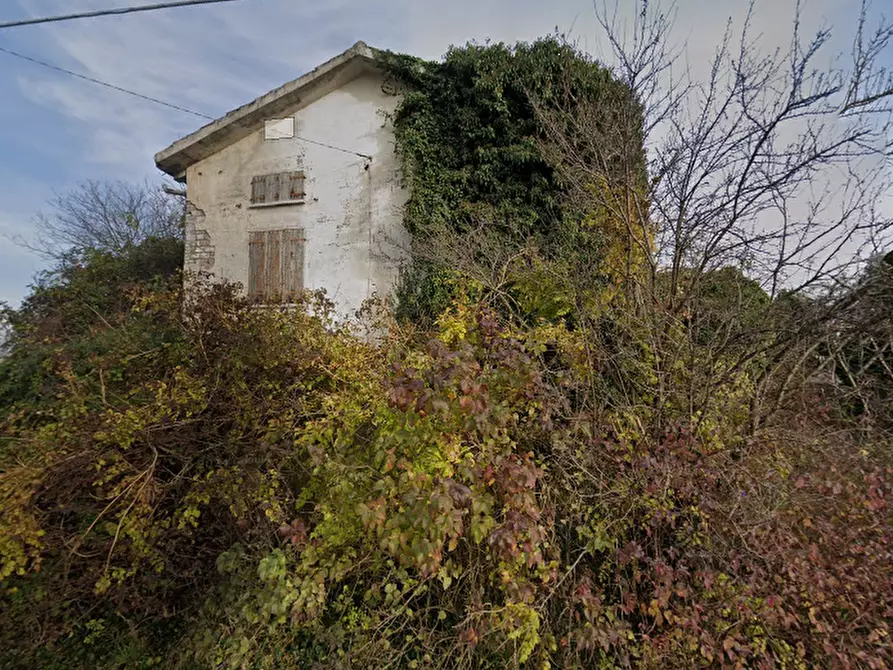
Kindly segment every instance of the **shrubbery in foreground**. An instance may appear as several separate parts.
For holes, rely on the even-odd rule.
[[[754,366],[732,375],[697,416],[687,412],[695,364],[666,374],[661,404],[644,392],[659,368],[648,350],[649,330],[618,301],[602,314],[600,334],[544,322],[522,325],[488,307],[486,296],[467,285],[427,336],[397,324],[379,324],[375,346],[331,324],[323,297],[308,297],[307,310],[255,309],[221,286],[203,288],[184,306],[176,277],[146,281],[121,259],[98,255],[41,288],[14,317],[13,348],[0,369],[4,421],[0,469],[0,665],[7,667],[457,668],[552,667],[887,667],[892,660],[889,631],[893,602],[889,426],[870,428],[830,384],[808,384],[754,431],[751,412]],[[696,340],[680,336],[694,358],[706,353]],[[616,356],[632,347],[642,351],[639,359]]]

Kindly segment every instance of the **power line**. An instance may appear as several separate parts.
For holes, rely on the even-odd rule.
[[[60,73],[72,76],[85,81],[147,101],[207,120],[214,121],[215,117],[203,113],[125,88],[31,57],[0,46],[1,52]],[[370,161],[373,160],[373,156],[304,137],[296,136],[298,140],[330,149],[336,151],[357,156]]]
[[[157,104],[208,120],[214,120],[214,117],[171,103],[124,88],[111,84],[107,82],[60,67],[25,55],[2,47],[0,47],[0,51],[7,54],[46,68],[65,74],[120,92]]]
[[[81,19],[115,15],[120,15],[181,7],[229,2],[233,2],[238,0],[179,0],[179,1],[159,3],[133,7],[101,10],[65,15],[22,20],[0,23],[0,29]]]
[[[344,153],[358,156],[367,160],[372,161],[373,157],[369,155],[322,142],[298,136],[294,136],[297,140],[316,145],[326,148]]]

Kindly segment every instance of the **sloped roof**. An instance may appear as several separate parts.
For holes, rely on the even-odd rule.
[[[197,131],[175,142],[154,157],[158,168],[177,179],[182,179],[188,167],[254,132],[263,125],[265,120],[307,105],[331,90],[352,80],[362,72],[375,67],[375,51],[361,40],[346,51],[322,64],[310,72],[272,91],[210,123]]]

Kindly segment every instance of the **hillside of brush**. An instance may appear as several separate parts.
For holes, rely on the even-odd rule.
[[[833,294],[811,297],[768,293],[738,267],[662,269],[649,215],[638,101],[610,73],[555,39],[527,45],[468,46],[435,63],[381,54],[410,90],[393,121],[412,196],[405,216],[417,251],[400,284],[397,313],[371,305],[361,320],[375,337],[335,320],[324,295],[308,294],[300,307],[258,309],[239,297],[238,288],[191,278],[184,297],[181,241],[153,238],[117,252],[84,251],[41,278],[21,307],[4,313],[11,332],[0,383],[0,668],[887,668],[893,663],[889,626],[893,616],[893,371],[893,265],[881,257]],[[591,120],[621,147],[596,190],[619,192],[642,226],[621,225],[616,213],[582,198],[555,153],[578,142],[569,129],[562,146],[543,120],[572,102],[599,111]],[[698,290],[679,302],[677,286],[695,277]]]

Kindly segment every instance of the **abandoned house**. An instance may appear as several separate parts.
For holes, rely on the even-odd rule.
[[[339,316],[349,316],[374,294],[390,294],[408,245],[401,221],[407,194],[402,186],[394,139],[388,116],[399,104],[398,90],[376,66],[374,51],[362,42],[301,77],[216,120],[155,155],[158,168],[186,185],[187,199],[185,269],[241,284],[250,297],[260,302],[289,302],[289,297],[304,289],[325,289]]]

